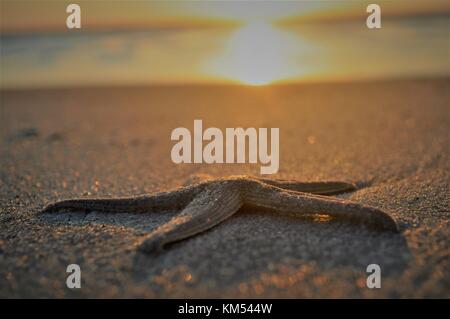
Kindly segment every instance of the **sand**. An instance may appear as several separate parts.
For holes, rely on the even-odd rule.
[[[427,79],[360,83],[312,84],[268,87],[198,86],[72,89],[21,91],[2,91],[0,105],[0,297],[260,297],[289,298],[320,297],[395,298],[450,297],[449,226],[449,79]],[[348,223],[244,210],[215,228],[194,238],[174,244],[161,255],[148,256],[128,249],[140,235],[171,219],[176,212],[137,214],[64,213],[49,215],[37,214],[45,203],[63,198],[130,195],[165,190],[181,185],[193,174],[224,176],[232,174],[259,174],[259,164],[245,165],[174,165],[170,158],[170,131],[177,127],[192,128],[194,119],[202,119],[205,127],[280,127],[280,170],[276,177],[306,180],[336,179],[356,182],[361,189],[341,197],[385,210],[395,219],[400,229],[400,235],[376,233]],[[72,263],[80,264],[82,274],[82,289],[71,290],[66,287],[66,266]],[[365,285],[367,264],[378,263],[382,270],[382,288],[369,290]]]

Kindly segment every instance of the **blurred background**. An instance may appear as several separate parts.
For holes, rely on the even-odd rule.
[[[69,30],[66,26],[68,1],[19,1],[1,0],[0,23],[1,31],[0,88],[64,87],[151,84],[210,83],[237,83],[255,85],[283,82],[326,81],[413,77],[440,77],[449,75],[450,2],[446,0],[416,1],[376,1],[382,8],[382,29],[368,29],[366,25],[367,13],[366,8],[372,1],[75,1],[81,8],[82,28]]]

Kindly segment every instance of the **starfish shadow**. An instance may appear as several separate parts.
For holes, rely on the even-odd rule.
[[[59,225],[81,226],[88,225],[107,225],[128,228],[135,233],[137,237],[154,230],[163,223],[167,222],[176,215],[179,211],[171,211],[144,213],[116,213],[112,214],[104,212],[89,211],[87,212],[72,210],[67,210],[57,213],[59,214],[49,213],[43,213],[38,215],[39,219],[44,222]]]
[[[189,275],[202,282],[213,282],[222,287],[257,277],[268,270],[269,265],[280,263],[290,265],[313,264],[323,269],[347,268],[364,274],[367,266],[373,263],[381,265],[384,276],[394,276],[405,269],[411,257],[405,238],[400,233],[379,233],[359,226],[332,220],[325,215],[292,216],[288,214],[275,216],[269,212],[243,208],[233,217],[214,228],[188,240],[169,244],[163,252],[148,254],[138,252],[134,255],[133,270],[136,282],[141,282],[166,273],[172,269],[184,268]]]
[[[244,207],[234,216],[215,227],[187,240],[171,243],[162,251],[149,254],[127,249],[131,243],[123,242],[124,251],[128,251],[122,258],[131,258],[131,274],[137,283],[144,282],[167,275],[169,281],[177,282],[176,272],[171,274],[170,270],[185,269],[185,273],[201,282],[212,282],[219,286],[227,287],[250,278],[257,278],[273,264],[294,265],[312,264],[323,269],[347,268],[364,273],[368,264],[375,263],[382,267],[384,276],[394,276],[404,270],[411,257],[405,238],[400,233],[375,232],[363,227],[336,220],[325,214],[314,214],[298,215],[286,213],[274,215],[271,211]],[[128,228],[137,238],[156,229],[177,215],[178,211],[171,211],[151,213],[116,213],[112,214],[96,212],[85,213],[74,211],[62,211],[57,214],[49,213],[41,214],[39,218],[47,223],[75,226],[80,226],[94,224]],[[150,287],[157,292],[159,287],[156,283]]]

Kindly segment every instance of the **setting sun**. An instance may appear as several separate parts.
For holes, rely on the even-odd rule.
[[[291,61],[292,55],[299,43],[299,39],[285,31],[276,28],[268,23],[258,21],[248,23],[236,31],[231,36],[226,44],[222,55],[215,60],[213,68],[215,73],[232,80],[243,84],[252,85],[266,85],[278,80],[285,79],[293,76],[298,75],[298,69],[292,67]]]

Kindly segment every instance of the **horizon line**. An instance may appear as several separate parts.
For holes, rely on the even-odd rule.
[[[438,75],[406,76],[370,77],[348,78],[322,79],[316,79],[289,81],[277,81],[263,85],[252,85],[231,81],[216,82],[210,81],[174,82],[130,83],[89,84],[42,86],[16,86],[4,87],[0,86],[0,92],[15,91],[19,91],[72,90],[112,89],[147,88],[159,88],[200,87],[234,87],[256,89],[261,89],[273,87],[283,87],[301,85],[330,85],[368,83],[393,82],[398,81],[416,81],[439,80],[450,80],[450,74],[442,74]]]

